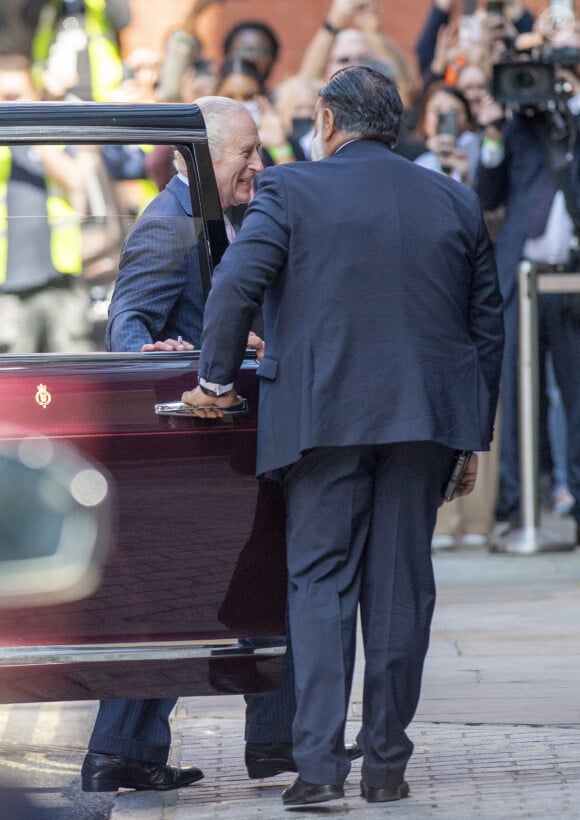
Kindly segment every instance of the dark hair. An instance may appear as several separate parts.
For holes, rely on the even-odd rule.
[[[424,129],[424,124],[427,106],[432,97],[437,93],[442,92],[452,96],[460,102],[464,109],[467,123],[467,130],[474,130],[475,124],[469,103],[466,97],[459,89],[454,86],[446,84],[443,80],[434,80],[427,88],[422,99],[416,122],[415,129],[416,136],[422,140],[425,138]]]
[[[277,59],[280,47],[280,43],[274,31],[269,25],[262,21],[243,21],[233,27],[226,35],[222,47],[223,54],[228,55],[232,46],[233,41],[238,34],[244,31],[251,30],[256,31],[264,35],[269,41],[272,54],[272,63]]]
[[[332,111],[337,129],[344,133],[360,134],[364,137],[380,140],[392,148],[396,145],[403,109],[403,105],[396,85],[381,73],[367,66],[358,65],[344,68],[335,73],[327,84],[318,93],[324,104]]]
[[[238,58],[229,58],[224,61],[219,69],[216,79],[217,83],[216,87],[219,88],[224,81],[226,79],[233,74],[240,74],[252,78],[258,85],[261,93],[265,93],[263,77],[256,67],[254,63],[250,61]]]

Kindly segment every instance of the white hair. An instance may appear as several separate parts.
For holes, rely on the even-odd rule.
[[[195,100],[194,103],[198,105],[202,113],[206,126],[210,153],[213,161],[221,159],[223,149],[231,140],[235,132],[235,117],[241,113],[248,117],[252,118],[246,107],[241,103],[226,97],[216,96],[205,96]]]
[[[241,103],[226,97],[216,96],[205,96],[192,101],[199,106],[203,116],[206,128],[210,153],[212,161],[220,160],[225,146],[229,143],[234,134],[234,126],[233,121],[236,114],[241,114],[251,117],[246,107]],[[185,160],[179,151],[175,151],[173,164],[177,171],[187,175],[187,168]]]

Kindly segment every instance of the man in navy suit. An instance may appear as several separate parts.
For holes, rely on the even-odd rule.
[[[106,333],[107,348],[113,351],[185,350],[199,345],[203,311],[203,295],[185,164],[176,157],[177,174],[148,207],[129,233],[123,247]],[[84,791],[111,791],[123,788],[166,790],[188,785],[202,778],[204,774],[196,767],[178,768],[167,766],[171,739],[169,716],[176,702],[173,698],[143,700],[102,700],[83,765],[82,782]],[[258,152],[259,139],[254,120],[241,104],[222,98],[202,98],[198,103],[204,116],[220,201],[223,208],[249,202],[253,179],[263,168]],[[247,735],[249,741],[262,741],[267,749],[277,738],[269,724],[278,721],[282,735],[288,734],[294,707],[291,683],[264,705],[256,695],[249,704]],[[255,336],[247,342],[259,349],[264,344]],[[267,771],[267,760],[261,766]]]
[[[287,506],[288,599],[297,704],[292,736],[299,777],[283,794],[284,805],[297,806],[341,798],[350,763],[344,749],[344,731],[354,665],[357,613],[360,604],[365,655],[363,723],[358,739],[364,755],[361,794],[369,803],[397,800],[410,793],[403,776],[414,746],[405,731],[416,710],[435,597],[430,537],[457,451],[489,449],[497,400],[503,341],[502,303],[493,252],[477,196],[466,186],[421,168],[393,153],[403,106],[394,84],[371,68],[358,66],[341,70],[319,92],[313,148],[322,162],[292,164],[264,170],[238,237],[217,266],[204,317],[199,385],[182,396],[203,417],[215,417],[238,400],[233,386],[255,304],[263,303],[266,351],[257,373],[261,377],[257,471],[281,470]],[[474,487],[477,459],[473,456],[459,491],[462,495]]]
[[[191,343],[189,347],[199,344],[204,302],[196,239],[192,226],[192,206],[186,175],[178,174],[172,178],[166,187],[149,205],[128,234],[120,256],[119,271],[110,307],[106,333],[107,349],[113,351],[140,351],[157,342],[181,337]]]

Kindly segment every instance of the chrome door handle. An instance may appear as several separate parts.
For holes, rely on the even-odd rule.
[[[198,407],[179,401],[168,402],[156,404],[154,407],[156,415],[175,416],[182,416],[180,417],[195,416],[196,409],[219,409],[226,415],[232,415],[244,413],[248,411],[248,403],[246,399],[242,399],[238,404],[225,408],[209,405],[203,405]]]

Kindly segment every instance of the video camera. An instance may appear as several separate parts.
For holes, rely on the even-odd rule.
[[[492,78],[492,95],[497,102],[508,106],[541,110],[554,110],[562,100],[566,100],[569,95],[567,84],[558,77],[558,68],[572,68],[580,64],[580,48],[569,46],[556,48],[549,46],[522,51],[510,50],[501,61],[494,66]]]
[[[491,93],[497,102],[532,114],[536,111],[564,111],[572,92],[570,85],[561,75],[561,69],[577,69],[580,65],[580,49],[573,45],[563,45],[577,27],[574,0],[550,0],[549,5],[539,16],[537,22],[538,31],[544,39],[544,44],[533,45],[526,49],[515,49],[513,40],[503,39],[507,49],[501,61],[494,66],[491,87]],[[502,14],[505,0],[496,5],[502,6]],[[497,4],[488,2],[488,8]]]

